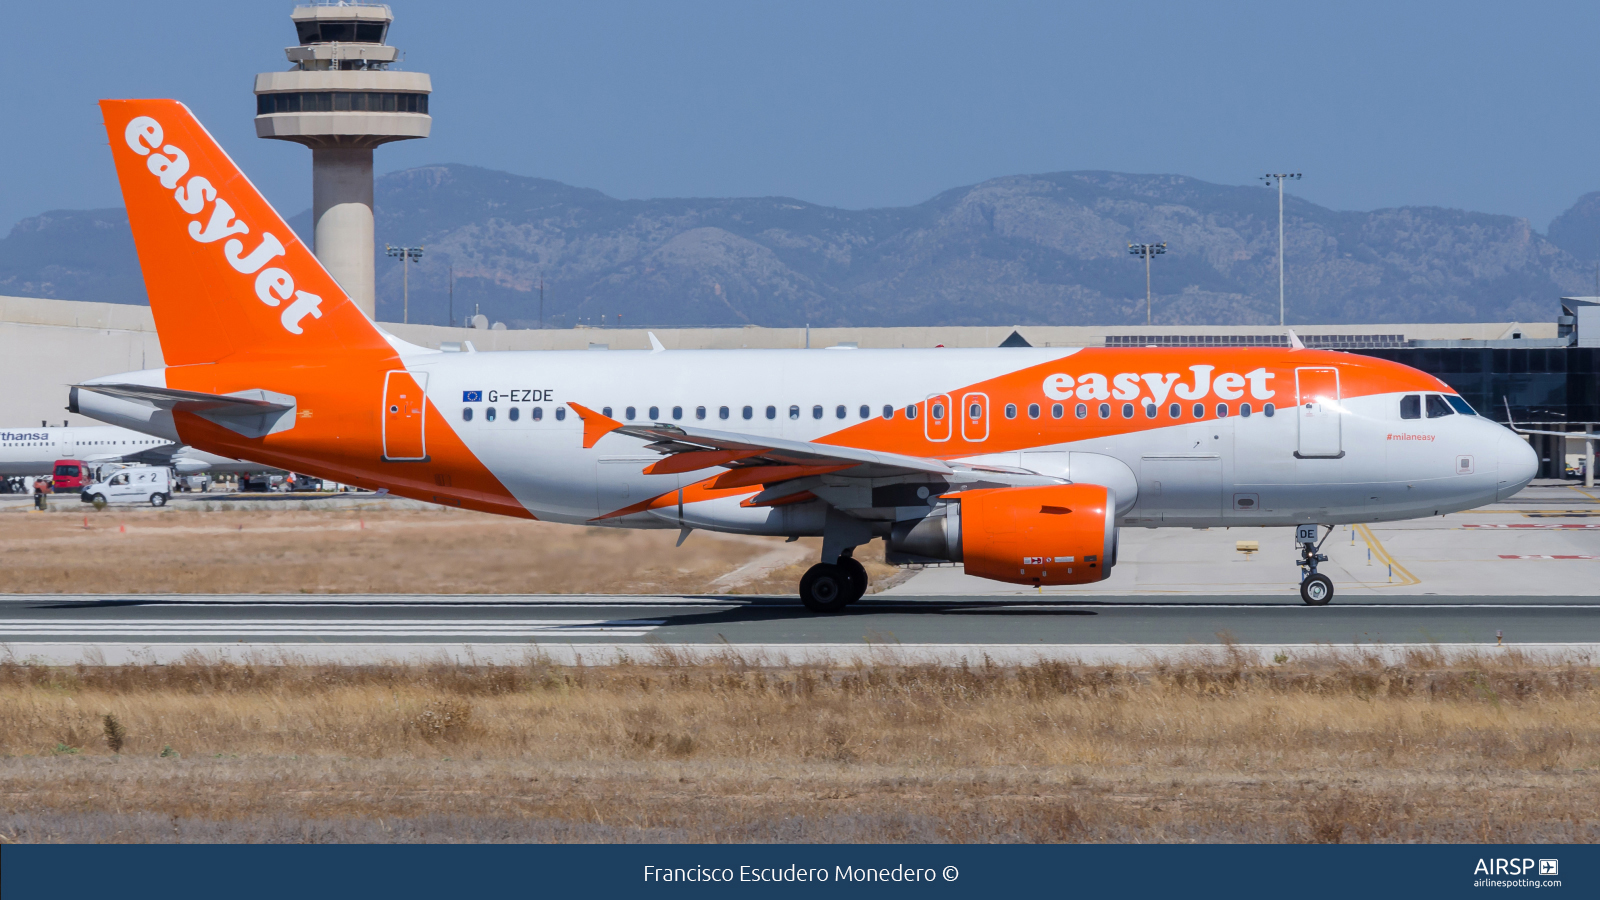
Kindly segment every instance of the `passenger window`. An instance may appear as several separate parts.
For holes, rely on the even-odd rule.
[[[1404,395],[1400,401],[1400,417],[1403,419],[1417,419],[1421,418],[1421,399],[1420,395]]]
[[[969,418],[976,421],[982,418],[982,408],[980,404],[970,404],[968,412]]]
[[[859,417],[862,419],[868,419],[871,415],[870,407],[864,404],[859,407]]]
[[[820,405],[814,405],[812,413],[814,419],[821,419],[823,415],[823,407]]]
[[[765,410],[766,418],[772,420],[776,418],[777,412],[776,407],[772,405],[768,405]]]
[[[1006,404],[1004,411],[1005,418],[1009,419],[1013,419],[1016,417],[1017,409],[1015,404]]]
[[[1229,415],[1228,406],[1224,403],[1218,403],[1216,406],[1216,416],[1219,418],[1225,418]]]
[[[1171,403],[1168,410],[1169,418],[1176,419],[1181,418],[1181,405],[1177,403]]]
[[[520,409],[516,407],[513,407],[508,409],[508,416],[510,420],[514,422],[519,420],[520,414]],[[629,418],[631,418],[630,414]]]
[[[1109,404],[1101,403],[1098,408],[1098,412],[1099,418],[1104,419],[1110,418],[1111,412]]]
[[[847,415],[847,410],[845,406],[841,404],[836,407],[836,419],[844,419]]]
[[[697,406],[695,410],[695,417],[699,420],[704,420],[706,417],[706,407],[702,406]]]
[[[1144,409],[1147,419],[1152,419],[1156,418],[1158,411],[1153,402],[1146,402]]]
[[[800,416],[800,407],[797,405],[792,405],[789,409],[789,418],[792,420],[797,420]]]
[[[1028,417],[1031,419],[1035,419],[1039,418],[1041,409],[1039,404],[1030,404],[1028,407]]]
[[[1075,416],[1079,419],[1083,419],[1087,417],[1088,411],[1087,406],[1081,403],[1076,405],[1075,410]]]
[[[625,420],[632,421],[636,418],[636,409],[631,406],[625,408],[624,413]]]
[[[1122,417],[1125,419],[1131,419],[1134,415],[1134,406],[1130,403],[1125,403],[1122,407]]]
[[[555,418],[559,421],[564,421],[566,417],[566,407],[562,406],[555,409]]]
[[[1271,403],[1265,403],[1263,407],[1263,414],[1267,417],[1273,417],[1275,413],[1275,405]]]
[[[649,417],[651,421],[656,421],[660,419],[659,407],[653,406],[648,409]]]
[[[462,414],[463,421],[469,422],[473,420],[473,409],[470,407],[463,407]]]
[[[1195,419],[1203,419],[1205,414],[1205,406],[1201,403],[1194,404],[1192,412]]]
[[[729,406],[720,406],[718,412],[719,418],[725,420],[729,418],[730,414]]]
[[[942,403],[932,403],[930,409],[931,415],[934,421],[942,421],[944,414],[944,408]]]
[[[1055,419],[1059,419],[1063,417],[1064,413],[1064,406],[1058,403],[1051,406],[1051,416]]]
[[[890,405],[883,405],[882,416],[885,420],[894,418],[894,408]]]
[[[913,420],[917,418],[918,414],[918,407],[915,405],[909,405],[904,409],[906,418]]]
[[[672,409],[672,420],[681,420],[683,417],[683,408],[680,406],[674,406]]]
[[[1426,394],[1426,414],[1428,418],[1438,418],[1453,414],[1453,410],[1442,396],[1435,394]]]
[[[1252,415],[1252,405],[1249,403],[1242,403],[1240,409],[1240,416],[1248,418]]]
[[[492,406],[486,407],[485,415],[486,421],[492,422],[496,420],[496,409]]]
[[[613,413],[612,408],[608,406],[602,407],[602,415],[608,418],[613,418]],[[491,414],[490,419],[494,418]]]
[[[742,408],[742,419],[749,420],[753,418],[754,412],[753,407],[747,405]]]
[[[535,421],[541,421],[543,417],[543,412],[542,407],[533,407],[531,411],[531,418]]]

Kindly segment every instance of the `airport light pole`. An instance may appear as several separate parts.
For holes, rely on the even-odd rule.
[[[1146,264],[1147,284],[1147,325],[1153,324],[1151,283],[1151,258],[1155,255],[1160,255],[1166,253],[1166,242],[1156,244],[1145,243],[1128,245],[1130,254],[1143,257]]]
[[[386,244],[386,255],[392,258],[401,258],[403,266],[403,323],[408,323],[409,302],[408,281],[409,261],[413,260],[419,260],[423,257],[424,247],[393,247]]]
[[[1260,178],[1270,187],[1276,180],[1279,197],[1279,244],[1280,320],[1280,327],[1285,326],[1284,253],[1284,218],[1283,183],[1285,179],[1293,179],[1298,180],[1302,178],[1302,173],[1268,173]]]

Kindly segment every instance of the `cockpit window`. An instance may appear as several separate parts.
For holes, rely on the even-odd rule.
[[[1451,415],[1454,411],[1441,395],[1429,394],[1426,397],[1426,413],[1428,418],[1436,418]]]
[[[1456,395],[1445,395],[1445,398],[1457,413],[1464,415],[1475,415],[1475,411],[1471,407],[1464,399]]]
[[[1421,395],[1406,395],[1401,398],[1400,405],[1400,417],[1403,419],[1421,419]]]

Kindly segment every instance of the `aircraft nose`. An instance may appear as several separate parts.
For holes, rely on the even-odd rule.
[[[1539,460],[1537,453],[1528,442],[1507,430],[1499,439],[1497,446],[1498,477],[1497,500],[1506,500],[1526,486],[1537,475]]]

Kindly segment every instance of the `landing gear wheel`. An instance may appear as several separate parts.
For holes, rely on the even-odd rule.
[[[1320,574],[1312,574],[1303,581],[1300,588],[1300,593],[1305,604],[1313,606],[1324,606],[1330,602],[1334,594],[1333,582],[1327,576]]]
[[[801,601],[807,609],[815,613],[828,614],[840,612],[850,603],[852,586],[846,571],[837,565],[820,563],[810,568],[801,579],[799,590]]]
[[[851,557],[841,557],[838,566],[847,581],[849,587],[846,603],[852,604],[858,601],[864,595],[869,583],[868,575],[862,564]]]

